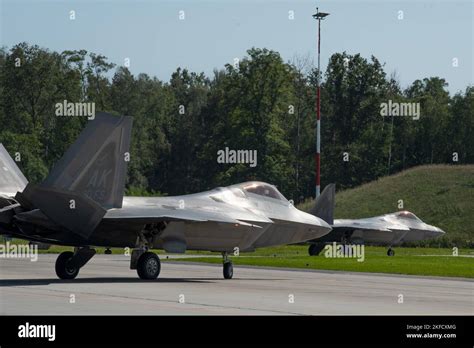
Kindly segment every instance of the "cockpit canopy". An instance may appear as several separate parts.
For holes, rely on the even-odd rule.
[[[254,194],[287,202],[287,199],[279,192],[275,186],[262,182],[251,181],[253,182],[246,182],[238,185],[241,189],[247,193]]]
[[[396,216],[401,218],[415,220],[421,222],[421,219],[420,219],[414,214],[408,211],[403,211],[396,213]]]

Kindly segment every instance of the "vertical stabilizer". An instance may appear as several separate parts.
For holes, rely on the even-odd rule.
[[[320,196],[316,200],[315,205],[310,209],[309,213],[316,216],[316,217],[320,218],[330,225],[333,225],[334,216],[335,198],[335,184],[328,184],[324,189]]]
[[[53,168],[48,176],[40,186],[44,188],[52,188],[70,191],[87,196],[106,209],[113,208],[121,208],[124,192],[127,167],[127,162],[126,158],[130,151],[130,142],[132,123],[132,118],[127,116],[116,116],[105,113],[99,113],[94,120],[91,120],[79,136]]]
[[[18,191],[22,191],[28,183],[27,179],[24,176],[5,148],[1,143],[0,146],[0,195],[10,196],[14,196]]]
[[[130,148],[132,118],[124,116],[119,117],[104,113],[100,113],[88,123],[77,139],[53,168],[47,178],[39,186],[28,184],[24,190],[16,195],[17,200],[26,206],[37,208],[53,222],[69,230],[86,240],[99,224],[108,209],[122,207],[127,166]]]

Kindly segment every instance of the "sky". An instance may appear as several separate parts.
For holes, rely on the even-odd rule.
[[[474,83],[474,0],[406,0],[400,1],[366,0],[362,1],[352,0],[309,1],[305,0],[187,0],[160,1],[34,0],[0,0],[0,45],[9,48],[23,41],[56,51],[84,49],[104,55],[118,65],[122,65],[128,57],[132,74],[145,73],[168,82],[172,72],[180,67],[212,76],[214,69],[221,69],[236,58],[241,59],[251,47],[266,48],[278,51],[285,61],[293,61],[296,56],[308,57],[316,63],[317,23],[312,17],[316,7],[331,14],[322,23],[321,66],[324,70],[331,54],[339,52],[358,53],[367,58],[373,55],[383,62],[388,75],[395,74],[404,89],[415,80],[433,76],[445,78],[449,84],[448,90],[453,94]],[[75,20],[70,19],[71,10],[75,12]]]

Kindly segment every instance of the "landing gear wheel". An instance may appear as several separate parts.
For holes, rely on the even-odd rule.
[[[395,255],[395,251],[392,249],[390,247],[387,251],[387,256],[393,256]]]
[[[112,250],[111,252],[110,248],[107,248],[104,253],[104,254],[108,255],[112,254]]]
[[[323,245],[315,244],[311,244],[308,249],[308,254],[311,256],[316,256],[320,254],[320,253],[324,248],[324,243]]]
[[[57,276],[61,279],[75,279],[79,272],[79,268],[74,266],[71,266],[69,263],[72,258],[74,254],[74,253],[70,251],[65,251],[67,252],[62,252],[58,257],[55,264],[55,269]]]
[[[139,257],[137,264],[137,272],[140,278],[148,280],[156,279],[160,273],[161,265],[159,257],[155,253],[149,252],[145,252]]]
[[[225,279],[232,279],[233,275],[233,265],[231,261],[230,261],[223,263],[223,275]]]

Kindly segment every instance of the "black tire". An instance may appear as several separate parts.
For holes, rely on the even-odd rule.
[[[65,251],[67,252],[62,252],[58,257],[55,264],[55,269],[57,276],[61,279],[75,279],[79,272],[79,268],[75,267],[69,265],[69,261],[70,261],[74,254],[74,253],[70,251]]]
[[[225,262],[223,266],[223,273],[224,279],[232,279],[233,275],[233,266],[232,262],[228,261],[230,262]]]
[[[316,256],[320,254],[320,253],[324,248],[324,243],[323,245],[315,244],[311,244],[308,249],[308,254],[311,256]]]
[[[395,251],[392,249],[388,249],[387,252],[387,256],[394,256],[395,255]]]
[[[161,265],[159,257],[155,253],[151,252],[145,252],[139,257],[137,265],[137,270],[138,276],[142,279],[148,280],[152,280],[157,278],[159,274],[161,269]]]
[[[110,249],[106,249],[104,252],[104,254],[108,255],[112,254],[112,251]]]

